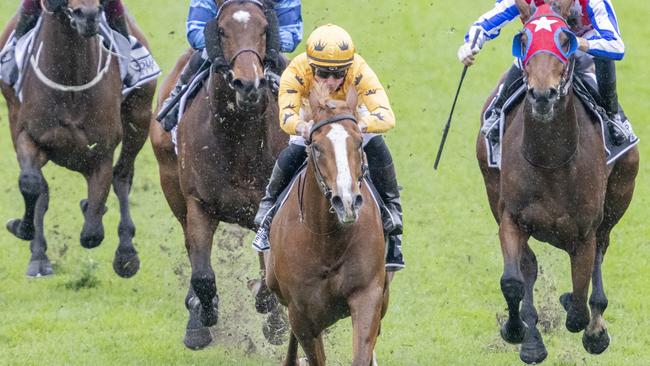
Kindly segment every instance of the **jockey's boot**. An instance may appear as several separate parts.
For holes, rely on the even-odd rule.
[[[388,238],[388,246],[386,260],[386,271],[398,271],[404,267],[404,262],[401,250],[402,236],[403,227],[402,220],[402,211],[399,188],[393,162],[383,168],[379,168],[370,166],[369,170],[371,179],[381,198],[384,203],[386,209],[382,211],[382,220],[385,234]]]
[[[15,30],[15,34],[16,39],[19,39],[32,29],[33,29],[37,22],[40,16],[40,12],[30,12],[26,11],[21,7],[19,11],[19,17],[17,21]]]
[[[168,98],[164,101],[159,113],[156,117],[156,120],[161,123],[163,128],[167,131],[171,131],[178,123],[180,103],[180,96],[181,92],[185,91],[188,84],[193,80],[195,75],[202,71],[209,63],[202,58],[202,51],[195,51],[181,73],[174,88],[171,92]]]
[[[266,187],[264,197],[261,199],[258,210],[254,219],[254,223],[259,227],[255,238],[253,242],[253,246],[261,250],[268,249],[268,236],[270,227],[275,211],[276,202],[279,196],[291,181],[295,173],[305,160],[306,154],[304,146],[295,144],[291,144],[280,153],[272,171],[268,185]]]
[[[631,130],[628,128],[629,122],[622,111],[618,102],[616,86],[616,72],[614,60],[595,58],[594,61],[596,69],[596,75],[598,86],[598,90],[601,97],[602,103],[608,117],[607,126],[609,130],[612,141],[615,145],[621,145],[631,137]]]
[[[514,65],[508,70],[502,85],[497,92],[494,100],[485,112],[483,124],[481,128],[481,133],[489,139],[492,144],[498,143],[499,139],[499,124],[503,107],[505,103],[520,84],[522,80],[522,72],[520,68]]]

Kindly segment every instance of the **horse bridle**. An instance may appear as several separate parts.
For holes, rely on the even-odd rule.
[[[350,120],[357,124],[359,123],[354,116],[350,114],[339,114],[321,121],[315,124],[310,131],[309,138],[306,142],[310,149],[310,153],[309,156],[312,162],[314,168],[315,176],[321,191],[329,202],[332,197],[332,190],[325,181],[324,177],[318,164],[316,157],[316,149],[314,144],[312,144],[312,138],[314,133],[319,129],[330,124],[346,120]],[[358,184],[360,184],[366,173],[367,168],[365,164],[362,163],[362,174]]]
[[[226,76],[227,72],[231,70],[234,63],[239,56],[245,53],[253,53],[257,57],[260,62],[260,64],[264,65],[264,59],[257,50],[250,48],[243,48],[234,53],[234,55],[227,61],[228,65],[215,65],[215,71],[216,71]],[[266,10],[264,5],[261,1],[257,0],[227,0],[222,3],[217,12],[217,14],[214,19],[218,27],[218,24],[224,9],[230,5],[236,3],[250,3],[255,5],[259,7],[266,16]],[[219,36],[218,42],[221,43],[221,39]]]
[[[559,91],[559,97],[561,98],[567,95],[571,84],[571,79],[574,71],[575,63],[575,56],[571,55],[565,65],[562,76],[560,80]],[[522,72],[522,80],[528,89],[528,80],[526,71],[521,58],[517,59]],[[528,19],[524,25],[524,28],[530,23],[535,20],[540,18],[546,16],[546,14],[541,14],[541,15]],[[561,19],[568,25],[568,23],[566,19],[558,14],[554,15]],[[520,33],[524,33],[523,31]]]

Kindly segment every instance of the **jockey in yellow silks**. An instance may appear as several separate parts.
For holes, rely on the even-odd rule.
[[[316,28],[307,40],[306,52],[295,57],[281,76],[279,95],[279,123],[281,128],[290,135],[290,144],[279,155],[255,219],[260,228],[253,245],[255,249],[263,251],[268,249],[268,232],[274,211],[273,207],[279,194],[284,190],[297,170],[306,158],[305,139],[309,134],[314,122],[304,120],[303,103],[307,98],[314,82],[325,83],[334,99],[345,100],[348,92],[351,88],[359,95],[358,102],[359,127],[364,134],[364,150],[368,159],[369,171],[372,180],[387,208],[382,216],[389,241],[386,267],[388,271],[395,271],[404,267],[403,257],[401,252],[402,214],[399,190],[391,154],[381,134],[395,127],[395,118],[387,95],[377,76],[361,56],[356,54],[354,44],[349,34],[339,26],[329,24]]]

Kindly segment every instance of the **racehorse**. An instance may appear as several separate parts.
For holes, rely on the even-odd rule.
[[[348,92],[348,102],[331,100],[326,87],[316,85],[309,97],[312,116],[316,123],[311,132],[306,169],[293,185],[284,204],[277,213],[272,223],[270,234],[270,251],[267,255],[267,286],[276,293],[281,303],[287,306],[291,328],[290,342],[285,365],[295,366],[298,340],[312,366],[325,365],[325,354],[322,338],[322,331],[343,317],[352,316],[354,357],[352,365],[365,366],[376,364],[373,353],[382,318],[388,307],[388,286],[385,269],[385,242],[380,214],[368,187],[364,182],[364,166],[363,137],[352,114],[357,104],[355,91]]]
[[[161,185],[169,205],[182,227],[192,269],[191,281],[185,302],[189,315],[184,342],[188,348],[197,349],[207,346],[212,340],[208,327],[216,324],[218,317],[218,299],[214,273],[210,259],[213,236],[219,221],[233,223],[255,231],[254,217],[276,158],[287,142],[287,138],[279,127],[277,99],[267,85],[264,75],[264,63],[269,62],[268,55],[280,47],[270,44],[270,39],[277,39],[267,21],[267,12],[273,12],[272,5],[253,0],[228,0],[219,4],[220,10],[217,18],[206,26],[206,43],[212,62],[210,76],[188,107],[180,121],[177,132],[178,157],[175,153],[171,134],[164,131],[156,121],[151,122],[151,140],[159,165]],[[262,313],[271,312],[264,333],[271,343],[280,343],[279,331],[285,327],[279,320],[278,303],[273,294],[263,285],[256,294],[256,310]],[[178,61],[173,73],[164,82],[158,104],[159,110],[189,58],[189,53],[185,53]],[[260,266],[263,284],[264,272],[263,258],[260,254]]]
[[[123,277],[132,277],[139,269],[139,259],[132,242],[136,229],[130,215],[128,199],[134,173],[134,160],[147,138],[152,102],[156,84],[155,79],[135,90],[123,100],[119,66],[112,50],[105,49],[97,35],[102,9],[100,1],[77,0],[61,1],[43,0],[42,22],[40,30],[34,40],[33,51],[29,54],[30,66],[25,69],[22,86],[23,102],[19,101],[11,87],[2,83],[2,91],[8,105],[11,134],[20,167],[19,187],[25,202],[24,218],[9,221],[6,228],[20,239],[31,240],[30,248],[32,253],[27,272],[28,276],[44,276],[54,273],[46,253],[47,246],[43,230],[43,218],[48,207],[49,189],[41,169],[49,161],[80,173],[87,179],[89,197],[80,203],[85,220],[80,237],[81,245],[87,249],[100,245],[104,237],[102,218],[106,210],[105,203],[112,183],[120,204],[119,243],[113,263],[114,272]],[[121,141],[122,147],[117,164],[113,167],[113,152]],[[130,28],[143,36],[129,17]],[[145,46],[147,40],[140,38]]]
[[[527,242],[530,237],[546,242],[567,252],[570,258],[573,292],[561,295],[560,300],[567,313],[566,326],[570,332],[579,332],[584,329],[583,344],[588,353],[599,354],[607,348],[610,341],[603,315],[608,302],[603,289],[601,265],[610,241],[610,232],[625,212],[632,198],[639,159],[638,149],[634,147],[612,164],[607,165],[599,121],[575,96],[572,87],[574,54],[578,42],[565,23],[572,1],[557,2],[556,14],[547,6],[530,18],[531,8],[522,0],[517,0],[517,6],[527,26],[539,21],[540,33],[528,29],[515,39],[513,50],[539,50],[530,56],[524,70],[527,92],[524,101],[507,113],[500,171],[488,167],[486,145],[480,133],[477,140],[477,156],[484,179],[491,210],[499,226],[499,234],[504,261],[501,289],[508,305],[508,319],[501,329],[503,339],[511,343],[521,343],[520,358],[527,363],[539,363],[545,359],[547,352],[540,334],[536,327],[538,318],[533,299],[534,286],[537,276],[537,258]],[[544,47],[533,42],[543,42],[545,29],[558,22],[554,50],[552,38]],[[591,316],[586,302],[591,277],[592,291],[589,301]]]

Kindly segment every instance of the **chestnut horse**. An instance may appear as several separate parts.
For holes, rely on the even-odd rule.
[[[213,63],[210,76],[187,109],[178,126],[178,156],[176,156],[170,133],[165,132],[154,119],[151,123],[151,140],[159,165],[161,185],[169,205],[184,231],[185,242],[192,268],[191,280],[185,302],[189,315],[184,342],[188,348],[197,349],[207,346],[212,340],[208,327],[216,324],[218,316],[218,299],[214,273],[210,259],[214,233],[220,221],[236,224],[255,231],[254,217],[276,158],[287,142],[287,137],[279,128],[277,99],[264,80],[264,67],[271,45],[267,45],[267,37],[274,38],[268,25],[267,12],[273,12],[273,6],[253,0],[228,0],[221,3],[218,17],[206,26],[206,44],[219,48],[209,51],[219,56]],[[256,309],[262,313],[270,312],[265,334],[271,343],[281,342],[277,332],[285,326],[278,323],[277,300],[264,284],[256,294]],[[165,80],[158,102],[159,110],[191,54],[187,51],[178,61],[171,75]],[[263,258],[260,254],[260,265],[263,281],[264,271]],[[230,60],[223,64],[217,64],[221,60]],[[242,17],[245,12],[251,17]]]
[[[34,49],[30,55],[30,66],[25,69],[22,87],[23,103],[19,101],[11,87],[1,83],[2,91],[8,105],[11,134],[20,167],[19,187],[25,202],[24,218],[10,221],[6,228],[20,239],[31,240],[30,248],[32,253],[27,276],[44,276],[54,273],[46,253],[47,247],[43,229],[43,218],[48,207],[49,189],[41,169],[49,161],[81,173],[88,182],[88,199],[82,200],[81,205],[85,220],[80,238],[82,247],[91,248],[100,245],[104,237],[102,218],[106,210],[105,203],[112,183],[120,204],[119,243],[113,263],[114,271],[122,277],[132,277],[139,269],[139,259],[132,242],[135,232],[135,227],[130,215],[128,199],[134,173],[134,161],[147,138],[152,101],[156,86],[155,80],[135,90],[122,100],[122,83],[116,57],[109,56],[112,52],[102,47],[100,38],[96,36],[102,9],[100,0],[70,0],[65,4],[43,0],[42,25],[34,40]],[[113,167],[113,152],[121,141],[122,147],[117,165]],[[131,28],[143,44],[147,44],[130,17]],[[12,28],[16,25],[12,19],[7,28]],[[6,28],[3,38],[9,33]]]
[[[325,354],[321,332],[337,321],[348,316],[352,316],[354,365],[367,366],[375,362],[373,355],[376,339],[379,333],[381,319],[387,310],[388,300],[388,286],[385,269],[385,241],[379,209],[364,181],[364,166],[363,137],[351,112],[356,109],[356,96],[354,90],[349,93],[348,102],[331,100],[327,88],[317,85],[310,93],[310,105],[314,119],[318,121],[311,131],[307,168],[292,187],[284,205],[277,212],[270,229],[270,251],[267,255],[267,283],[288,310],[291,329],[290,342],[285,365],[296,366],[297,344],[299,340],[311,366],[325,365]]]
[[[635,146],[611,165],[606,164],[600,124],[575,96],[571,84],[574,59],[570,55],[577,41],[562,18],[567,18],[572,1],[559,1],[556,15],[548,6],[540,7],[537,13],[529,19],[531,10],[523,0],[518,0],[517,5],[527,25],[535,20],[561,24],[566,30],[558,29],[556,44],[569,56],[566,62],[545,49],[531,56],[524,70],[528,91],[523,102],[507,114],[503,146],[501,171],[488,168],[485,143],[480,133],[477,140],[477,156],[484,179],[491,210],[499,226],[499,234],[504,261],[501,289],[508,305],[508,319],[501,329],[502,338],[511,343],[521,343],[520,358],[527,363],[540,363],[548,355],[541,336],[536,327],[538,318],[533,299],[534,287],[538,272],[537,259],[527,242],[530,237],[546,242],[567,252],[570,258],[573,291],[561,296],[560,301],[567,312],[566,327],[571,332],[584,331],[583,344],[588,353],[599,354],[609,346],[609,339],[603,315],[608,303],[603,288],[601,265],[610,240],[610,232],[625,212],[632,198],[640,154]],[[533,31],[532,41],[525,32],[515,40],[515,49],[526,49],[544,34]],[[592,286],[591,297],[587,300],[590,278]],[[547,16],[553,20],[540,19]]]

